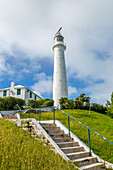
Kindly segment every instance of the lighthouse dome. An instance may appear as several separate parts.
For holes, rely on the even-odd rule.
[[[61,35],[60,31],[58,31],[55,36],[55,38],[54,36],[55,42],[59,41],[63,42],[64,41],[64,37]]]

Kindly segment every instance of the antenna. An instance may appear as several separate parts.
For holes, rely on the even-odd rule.
[[[62,28],[61,26],[60,28],[55,35],[59,34]]]

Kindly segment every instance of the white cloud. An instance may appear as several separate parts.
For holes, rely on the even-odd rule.
[[[8,70],[6,69],[5,60],[2,55],[1,57],[0,55],[0,74],[4,71]]]
[[[67,45],[66,56],[66,62],[70,77],[75,76],[76,80],[83,80],[88,83],[86,88],[80,89],[92,94],[91,95],[92,99],[104,103],[106,97],[110,96],[111,94],[113,82],[113,77],[111,73],[113,72],[113,30],[113,24],[112,20],[113,16],[113,0],[73,0],[69,1],[65,0],[60,1],[60,0],[55,1],[49,0],[46,4],[44,0],[4,0],[0,0],[0,54],[8,54],[14,56],[16,56],[14,48],[25,53],[25,58],[29,57],[33,62],[34,58],[39,58],[43,59],[47,56],[51,60],[53,55],[52,46],[53,42],[53,38],[57,30],[61,25],[63,28],[63,34]],[[49,76],[44,75],[38,75],[37,76],[38,84],[35,84],[34,89],[41,88],[40,92],[44,94],[44,86],[42,89],[43,84],[46,84],[45,87],[49,93],[52,80]],[[8,66],[3,56],[0,60],[0,73],[6,71],[10,66]],[[103,80],[103,84],[98,84],[97,81],[99,80]],[[71,88],[72,93],[77,90]],[[40,65],[38,65],[38,70],[40,69]],[[40,76],[44,77],[40,80]],[[15,72],[12,70],[12,74]],[[35,69],[36,63],[34,67]],[[21,61],[21,55],[20,58]]]
[[[52,86],[53,82],[52,84],[52,79],[49,75],[48,77],[45,73],[40,73],[35,75],[35,80],[38,80],[38,82],[37,82],[33,85],[31,87],[34,92],[42,96],[42,95],[47,94],[45,95],[50,95],[52,92]]]
[[[48,76],[43,72],[42,73],[38,73],[34,75],[34,80],[52,80],[52,77]]]
[[[68,87],[68,93],[69,97],[75,95],[77,93],[77,89],[75,87],[69,86]]]
[[[6,61],[4,57],[5,56],[0,55],[0,77],[3,73],[11,75],[15,73],[14,72],[11,68],[10,64],[6,63]]]
[[[22,69],[24,70],[21,70],[21,72],[26,73],[30,73],[30,71],[26,69]]]

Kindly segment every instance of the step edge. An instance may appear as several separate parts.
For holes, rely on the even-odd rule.
[[[84,151],[82,152],[78,152],[66,154],[68,156],[80,154],[85,153],[90,153],[88,151]]]
[[[97,166],[101,165],[100,166],[104,165],[104,163],[97,162],[99,163],[94,163],[83,166],[80,167],[81,170],[85,168],[91,168]]]

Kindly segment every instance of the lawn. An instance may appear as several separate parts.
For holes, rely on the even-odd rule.
[[[93,111],[90,112],[90,116],[89,113],[87,110],[80,110],[77,109],[73,110],[73,114],[72,115],[72,110],[63,110],[67,113],[83,123],[106,138],[113,142],[113,119],[106,115],[101,114]],[[91,149],[98,155],[103,159],[109,162],[113,163],[113,144],[110,143],[106,141],[99,136],[92,132],[90,133],[91,141]],[[88,130],[83,126],[75,121],[70,119],[70,127],[72,132],[79,137],[82,141],[88,145]],[[61,121],[67,128],[68,126],[68,117],[61,112],[62,111],[58,111],[56,112],[55,113],[55,119]],[[41,112],[41,120],[52,120],[53,118],[53,113],[51,112]],[[30,117],[32,118],[36,118],[38,121],[39,119],[39,114],[32,114],[31,112]],[[27,112],[26,114],[23,114],[22,112],[21,117],[23,118],[27,118],[28,116]]]
[[[21,169],[36,170],[34,169],[46,170],[50,169],[51,170],[63,169],[64,170],[72,170],[76,168],[71,164],[72,163],[67,162],[60,157],[60,155],[56,154],[52,151],[46,146],[42,145],[44,144],[38,140],[35,140],[35,139],[31,137],[29,133],[24,131],[16,126],[16,125],[4,119],[0,119],[0,170],[11,169],[11,170],[14,169],[20,170]]]

